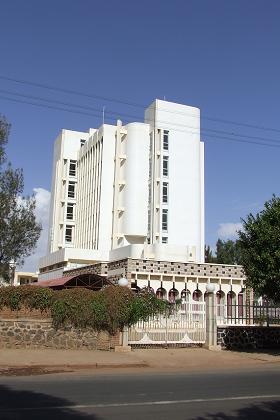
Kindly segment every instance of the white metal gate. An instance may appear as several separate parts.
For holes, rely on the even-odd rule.
[[[205,302],[192,302],[184,303],[179,310],[167,315],[162,314],[151,317],[148,321],[140,321],[129,329],[128,334],[128,345],[157,345],[180,344],[193,344],[204,343],[206,335],[205,316]]]

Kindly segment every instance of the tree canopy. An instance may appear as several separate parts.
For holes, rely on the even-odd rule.
[[[242,220],[243,224],[243,229],[238,232],[239,238],[239,243],[241,251],[241,262],[243,266],[246,277],[246,285],[252,288],[257,295],[266,297],[275,302],[280,302],[280,198],[273,195],[272,199],[264,203],[264,209],[255,216],[250,213],[247,218]]]
[[[208,244],[205,248],[205,262],[209,263],[226,264],[241,264],[241,251],[239,241],[235,241],[231,240],[224,241],[218,238],[216,245],[215,255],[213,255],[212,251]]]
[[[21,169],[13,169],[10,163],[6,163],[6,159],[5,147],[8,141],[10,126],[4,117],[0,115],[0,276],[6,280],[9,280],[10,266],[12,262],[17,265],[23,264],[25,258],[32,254],[41,233],[41,225],[36,221],[35,212],[35,197],[22,197],[24,185],[23,173]]]

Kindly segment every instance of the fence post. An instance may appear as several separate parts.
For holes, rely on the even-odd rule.
[[[206,295],[206,341],[204,347],[210,350],[219,350],[222,348],[217,345],[217,309],[215,297],[214,292],[215,288],[214,284],[209,283],[206,287],[207,294]]]
[[[128,343],[128,328],[126,325],[121,333],[120,331],[121,339],[121,345],[115,346],[115,352],[119,352],[124,353],[129,352],[131,351],[131,347]]]

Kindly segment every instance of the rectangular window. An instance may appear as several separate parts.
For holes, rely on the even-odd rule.
[[[168,151],[169,147],[169,132],[168,130],[164,130],[163,133],[163,149],[167,151]]]
[[[168,156],[163,156],[163,176],[168,176]]]
[[[165,231],[165,233],[168,229],[168,209],[163,209],[162,212],[162,231]]]
[[[69,220],[73,220],[74,216],[74,204],[72,203],[68,203],[67,206],[67,211],[66,218]]]
[[[162,202],[164,203],[168,203],[168,184],[167,182],[163,182],[162,195]]]
[[[74,160],[70,160],[69,171],[69,175],[72,176],[76,176],[76,161]]]
[[[71,243],[73,238],[73,226],[67,225],[66,224],[65,237],[65,242],[67,243]]]
[[[80,139],[80,144],[82,148],[86,142],[86,140],[84,139]]]
[[[71,180],[68,185],[68,197],[71,198],[75,198],[75,182],[71,182]]]
[[[163,244],[167,244],[168,242],[168,237],[162,237],[162,242]]]

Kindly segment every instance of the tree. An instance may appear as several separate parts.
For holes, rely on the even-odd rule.
[[[241,262],[241,251],[239,241],[233,241],[231,240],[223,241],[219,238],[216,244],[216,262],[220,264],[240,264]]]
[[[24,186],[23,173],[21,169],[12,169],[10,162],[4,167],[6,160],[5,147],[8,141],[10,126],[4,117],[0,115],[0,276],[6,280],[10,280],[10,273],[11,263],[18,265],[23,264],[25,258],[32,254],[41,233],[41,226],[36,220],[34,212],[36,203],[34,197],[22,197]]]
[[[230,264],[241,264],[241,259],[240,254],[241,252],[239,242],[238,240],[236,241],[229,240],[225,241],[218,239],[216,246],[215,255],[213,255],[212,251],[209,245],[205,247],[205,263]]]
[[[205,262],[208,263],[216,263],[216,257],[214,256],[213,255],[212,251],[209,245],[205,246]]]
[[[262,296],[277,303],[280,302],[280,198],[273,195],[271,200],[265,202],[263,210],[255,216],[250,213],[246,219],[242,220],[243,224],[243,229],[238,232],[239,236],[239,242],[241,250],[241,262],[243,266],[246,277],[246,285],[252,288],[257,296]]]

